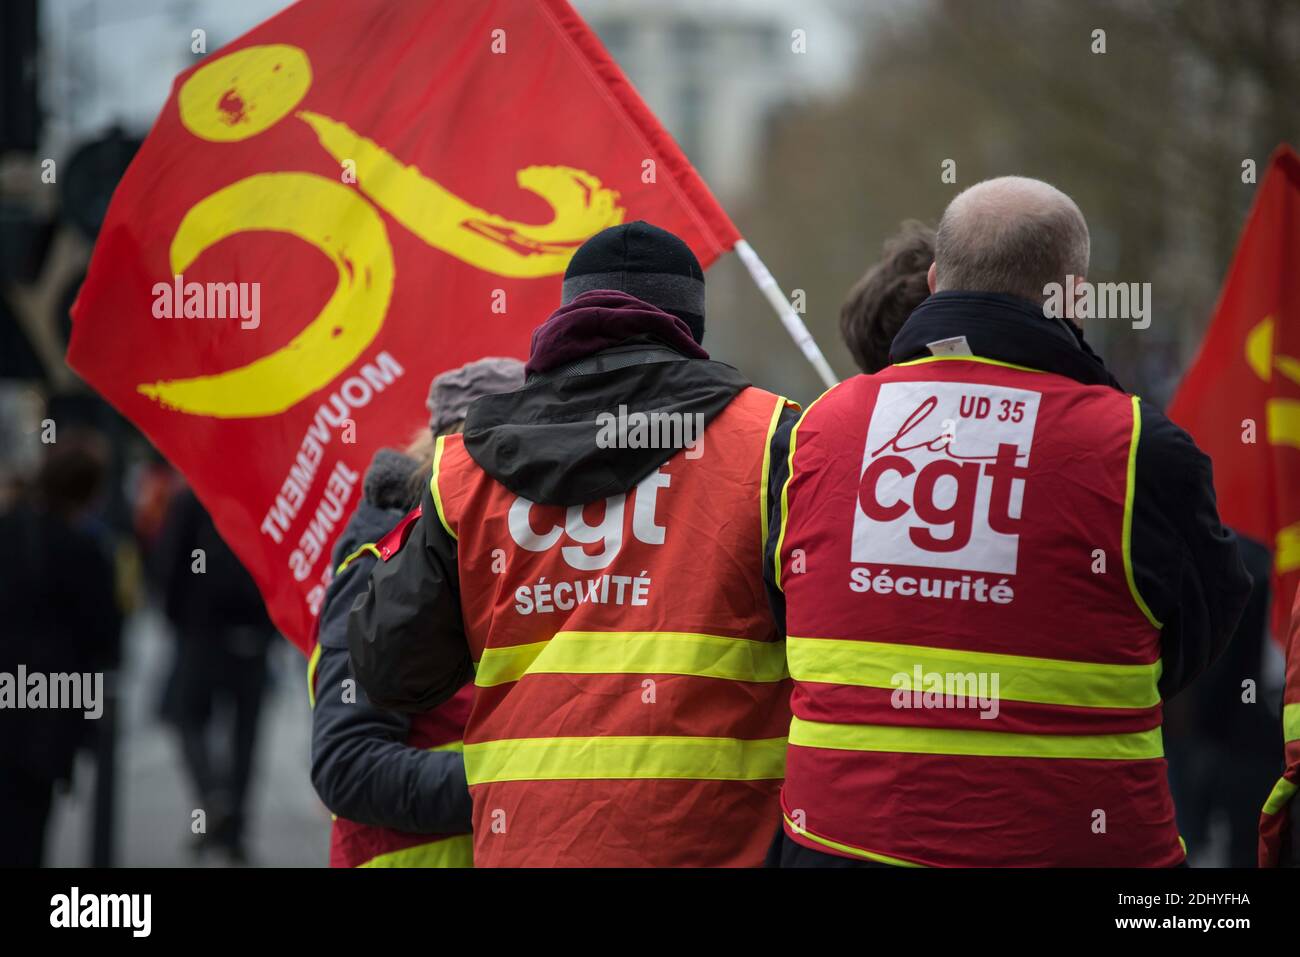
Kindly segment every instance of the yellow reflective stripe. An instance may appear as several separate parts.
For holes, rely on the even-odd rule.
[[[1271,791],[1262,809],[1262,813],[1270,815],[1277,814],[1285,807],[1300,788],[1297,784],[1293,783],[1285,778],[1280,778]]]
[[[791,724],[789,739],[790,745],[842,750],[997,757],[1024,757],[1070,759],[1147,760],[1164,756],[1160,727],[1136,733],[1103,735],[1025,734],[990,731],[901,726],[836,724],[808,721],[795,717]]]
[[[1283,727],[1284,741],[1288,743],[1300,740],[1300,702],[1283,705]]]
[[[318,641],[309,657],[307,668],[307,687],[310,707],[314,709],[316,703],[315,682],[315,677],[322,652],[322,647]]]
[[[491,687],[519,680],[526,674],[669,674],[718,678],[750,682],[778,682],[787,675],[784,643],[700,634],[672,632],[615,632],[561,631],[548,641],[515,646],[486,648],[478,664],[474,683],[480,687]]]
[[[520,738],[466,745],[464,752],[468,784],[475,785],[507,781],[622,779],[767,780],[784,778],[786,738],[744,739],[721,737],[657,736],[596,736],[586,737]]]
[[[357,558],[361,555],[368,553],[373,555],[377,559],[382,560],[382,556],[375,543],[367,543],[362,545],[344,559],[336,569],[335,574],[339,575]]]
[[[1122,557],[1127,584],[1134,600],[1149,622],[1158,630],[1164,626],[1155,617],[1137,589],[1132,562],[1131,551],[1132,525],[1136,480],[1136,462],[1141,428],[1140,401],[1137,396],[1131,396],[1131,402],[1133,419],[1126,479],[1126,490],[1122,534]]]
[[[440,468],[446,436],[440,436],[436,438],[430,485],[431,493],[439,521],[453,540],[458,540],[458,537],[449,524],[446,518],[439,487]]]
[[[890,856],[837,842],[813,833],[805,829],[800,829],[795,826],[788,815],[783,814],[785,823],[803,837],[821,845],[847,853],[857,857],[871,860],[895,866],[917,868],[925,868],[927,865]],[[1185,856],[1187,852],[1185,840],[1179,834],[1178,839],[1182,851]]]
[[[788,526],[788,515],[789,511],[788,496],[789,485],[793,476],[793,462],[795,454],[798,428],[819,401],[815,400],[797,420],[790,433],[787,461],[787,474],[781,488],[781,504],[780,527],[774,558],[774,583],[778,590],[783,590],[781,579],[783,549],[786,530]]]
[[[771,442],[779,422],[780,414],[786,405],[786,399],[778,395],[765,436],[761,472],[760,497],[760,526],[761,530],[760,547],[760,568],[765,554],[769,527],[768,498],[771,452]]]
[[[427,748],[426,750],[430,752],[463,752],[464,748],[464,742],[459,740]]]
[[[836,639],[801,638],[792,636],[787,639],[790,674],[795,680],[878,688],[913,688],[914,669],[919,666],[924,676],[959,676],[967,687],[957,686],[968,697],[992,687],[987,680],[980,690],[978,675],[998,675],[997,699],[1096,708],[1152,708],[1161,701],[1157,687],[1161,662],[1145,665],[1106,664],[899,644]],[[926,691],[924,684],[914,690]]]
[[[378,855],[358,866],[366,868],[473,868],[473,835],[465,834]]]
[[[915,862],[908,861],[848,845],[843,844],[815,834],[805,829],[798,828],[791,820],[788,815],[783,814],[784,821],[789,827],[801,836],[821,845],[847,853],[857,857],[897,866],[919,868],[926,866]]]
[[[797,434],[799,428],[821,399],[844,383],[838,383],[819,395],[800,416],[791,430],[787,460],[787,474],[781,490],[781,525],[774,557],[775,571],[774,583],[779,590],[783,590],[781,575],[782,557],[789,510],[788,497],[789,485],[793,477],[793,463],[795,454]]]
[[[942,355],[940,356],[930,356],[893,364],[891,365],[904,367],[939,361],[961,361],[987,364],[1027,372],[1042,374],[1050,374],[1044,370],[979,356]]]

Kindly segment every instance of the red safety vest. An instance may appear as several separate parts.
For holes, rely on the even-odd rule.
[[[840,384],[812,405],[794,432],[775,572],[786,597],[789,668],[796,683],[783,807],[787,835],[802,845],[829,853],[897,864],[945,866],[1170,866],[1184,859],[1166,779],[1160,727],[1160,627],[1134,586],[1129,545],[1140,417],[1136,397],[1051,374],[977,358],[935,357],[908,362]]]
[[[409,833],[389,828],[375,827],[335,817],[331,831],[330,867],[474,867],[472,834],[437,835]],[[410,732],[405,743],[410,747],[432,750],[461,750],[463,729],[473,697],[473,686],[467,685],[450,701],[428,713],[413,716]]]
[[[1283,700],[1283,729],[1285,770],[1270,793],[1262,810],[1260,822],[1259,867],[1293,866],[1299,862],[1289,860],[1288,847],[1291,831],[1300,825],[1293,817],[1291,806],[1300,787],[1300,587],[1294,597],[1286,649],[1286,678]]]
[[[330,867],[400,867],[404,868],[445,867],[473,867],[473,840],[470,834],[420,834],[367,825],[335,816],[331,825]],[[474,696],[473,685],[466,685],[453,698],[431,711],[413,716],[405,744],[409,747],[431,750],[462,750],[464,728]],[[336,573],[340,575],[358,555],[368,552],[383,561],[399,549],[420,513],[418,508],[379,542],[364,545],[341,563]],[[308,672],[309,699],[314,708],[316,698],[316,664],[321,649],[317,644],[309,661]]]
[[[741,392],[707,427],[701,449],[681,451],[627,493],[579,507],[538,506],[508,491],[474,464],[458,435],[438,439],[431,487],[441,522],[458,542],[459,581],[464,622],[475,664],[477,693],[465,735],[466,771],[474,801],[475,864],[481,866],[759,866],[779,820],[778,791],[784,768],[791,684],[761,579],[769,441],[786,400],[752,387]]]

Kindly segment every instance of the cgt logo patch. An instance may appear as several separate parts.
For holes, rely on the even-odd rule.
[[[909,382],[882,384],[868,430],[853,529],[851,560],[856,563],[893,564],[1009,574],[1016,573],[1022,503],[1041,393],[1028,390],[951,382]]]
[[[566,537],[570,542],[559,549],[564,561],[573,568],[585,571],[595,571],[608,567],[618,555],[624,540],[624,519],[628,494],[624,493],[603,499],[603,517],[597,525],[587,522],[588,506],[576,505],[567,508],[538,506],[520,495],[514,499],[508,513],[508,527],[513,541],[520,548],[534,552],[547,552]],[[632,491],[633,501],[632,536],[647,545],[663,545],[666,528],[655,521],[658,491],[671,485],[671,477],[657,468],[636,485]],[[551,527],[542,533],[534,526],[533,509],[551,516]],[[595,554],[587,550],[590,545],[600,545]],[[558,512],[563,514],[562,524],[554,519]]]

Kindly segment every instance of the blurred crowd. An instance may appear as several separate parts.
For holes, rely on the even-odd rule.
[[[0,475],[0,531],[7,546],[0,554],[0,672],[104,673],[108,691],[103,719],[86,721],[79,712],[19,710],[0,713],[0,863],[39,865],[45,858],[51,808],[69,786],[76,756],[83,752],[94,766],[92,862],[111,865],[122,809],[116,801],[115,755],[132,740],[115,741],[115,678],[122,665],[123,620],[149,607],[161,612],[171,629],[170,664],[160,685],[150,690],[153,718],[173,731],[176,761],[205,820],[192,834],[193,851],[236,864],[248,861],[249,786],[255,775],[259,720],[268,680],[268,652],[276,638],[256,587],[183,480],[137,435],[92,399],[53,397],[38,416],[26,407],[27,425]],[[1268,636],[1268,551],[1245,539],[1240,546],[1253,583],[1248,606],[1227,651],[1194,686],[1165,706],[1165,741],[1179,824],[1195,863],[1249,866],[1255,860],[1259,805],[1277,775],[1280,738],[1275,707],[1224,708],[1222,702],[1238,698],[1243,674],[1259,679],[1261,698],[1275,703],[1276,655]],[[909,220],[849,292],[841,311],[840,332],[861,370],[874,373],[890,364],[890,348],[904,322],[929,294],[925,273],[934,258],[934,230]],[[439,378],[430,393],[431,429],[403,456],[377,461],[367,478],[367,507],[376,508],[371,535],[378,537],[414,502],[432,455],[431,437],[461,430],[470,398],[515,387],[522,369],[492,360]],[[329,709],[317,708],[315,785],[330,806],[367,814],[350,780],[337,775],[357,768],[330,765]],[[327,643],[338,663],[315,673],[349,673],[343,632]],[[371,716],[382,723],[397,717],[375,708]],[[383,730],[386,741],[411,729]],[[345,535],[344,552],[361,542]],[[350,601],[335,603],[345,614]]]
[[[261,707],[268,678],[268,650],[276,637],[254,582],[218,534],[209,516],[178,474],[98,402],[55,397],[35,428],[10,448],[15,451],[43,436],[31,467],[11,456],[0,473],[0,529],[8,546],[0,554],[0,673],[103,675],[103,712],[89,719],[80,710],[17,709],[0,712],[0,864],[38,866],[46,860],[52,807],[71,785],[77,757],[84,754],[93,770],[87,786],[94,790],[87,864],[112,865],[122,816],[132,812],[115,799],[123,785],[116,773],[120,748],[132,748],[133,740],[118,741],[124,621],[149,609],[161,612],[171,631],[170,662],[160,686],[149,688],[151,714],[174,732],[176,760],[205,819],[192,830],[192,851],[237,863],[247,860],[245,834]]]

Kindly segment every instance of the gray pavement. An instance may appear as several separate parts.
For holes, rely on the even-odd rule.
[[[210,853],[200,858],[192,854],[191,814],[196,805],[183,774],[179,746],[172,731],[157,718],[157,703],[170,657],[170,635],[157,613],[147,610],[133,615],[126,627],[117,753],[116,866],[226,866],[229,862]],[[316,797],[309,780],[310,713],[305,691],[305,659],[285,641],[279,641],[272,658],[272,683],[263,709],[250,800],[250,820],[247,844],[251,864],[263,866],[326,866],[328,857],[329,814]],[[51,866],[83,866],[90,862],[93,762],[82,756],[69,794],[57,798],[49,829],[47,861]]]

